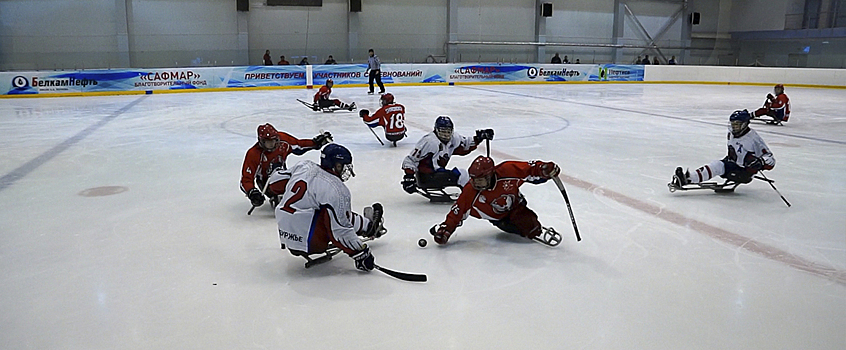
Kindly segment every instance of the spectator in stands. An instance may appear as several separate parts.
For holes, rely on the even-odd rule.
[[[645,55],[641,63],[641,64],[646,65],[652,64],[651,63],[648,55]]]
[[[571,62],[569,60],[567,55],[565,55],[563,59],[562,63],[566,64],[570,64]]]
[[[577,58],[574,63],[575,64],[580,64],[580,59]]]
[[[290,64],[286,59],[285,61],[285,56],[280,56],[280,61],[276,64],[279,65],[290,65]]]
[[[674,57],[673,55],[669,61],[668,60],[668,65],[676,65],[675,55]]]
[[[642,60],[641,56],[637,56],[637,57],[633,64],[642,64]]]
[[[333,57],[332,55],[329,55],[327,60],[326,60],[324,64],[328,65],[333,64],[337,64],[337,63]]]
[[[558,53],[555,53],[550,62],[552,64],[560,64],[562,63],[561,58],[560,58]]]
[[[263,57],[263,65],[273,65],[269,49],[268,51],[267,49]]]
[[[653,60],[652,64],[655,65],[660,65],[660,61],[659,60],[656,55],[656,57],[653,58]]]
[[[310,65],[309,61],[308,63],[308,58],[307,56],[303,56],[302,60],[297,64],[300,65]]]

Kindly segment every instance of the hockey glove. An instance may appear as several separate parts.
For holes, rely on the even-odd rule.
[[[370,113],[368,109],[361,109],[359,112],[359,116],[362,118],[369,116],[369,112]]]
[[[415,193],[417,189],[416,180],[414,174],[407,174],[409,173],[405,174],[401,183],[403,187],[403,190],[410,194],[411,194]]]
[[[363,212],[363,216],[370,220],[370,224],[368,228],[364,234],[364,237],[379,238],[384,235],[388,231],[383,227],[384,222],[383,215],[384,211],[383,206],[379,203],[375,203],[370,207],[366,207]]]
[[[249,198],[251,202],[254,207],[259,207],[264,204],[265,198],[264,196],[259,189],[253,188],[248,192],[247,197]]]
[[[560,169],[555,163],[551,162],[546,162],[548,163],[544,163],[541,167],[541,175],[545,178],[549,179],[556,176],[560,173]]]
[[[442,245],[447,243],[451,234],[451,233],[447,228],[446,224],[442,224],[436,225],[430,228],[430,234],[432,234],[435,242]]]
[[[764,161],[760,158],[755,158],[743,166],[747,169],[748,172],[752,173],[756,173],[763,169],[764,167]]]
[[[327,131],[323,133],[316,136],[312,139],[316,146],[319,148],[333,141],[333,138],[330,132]]]
[[[357,269],[365,272],[373,270],[375,265],[373,257],[368,247],[365,245],[363,250],[356,252],[352,257],[355,261],[355,265]]]
[[[478,129],[480,130],[476,130],[476,137],[479,141],[484,140],[493,140],[494,134],[494,130],[492,129]]]
[[[768,94],[766,98],[768,99],[766,100],[773,100],[775,98],[772,94]]]

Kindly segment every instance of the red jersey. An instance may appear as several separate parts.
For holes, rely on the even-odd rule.
[[[310,150],[318,148],[312,139],[298,139],[284,132],[278,132],[279,140],[275,149],[270,151],[266,151],[260,147],[258,142],[247,151],[242,168],[241,189],[246,193],[255,187],[255,179],[266,181],[272,170],[272,164],[286,168],[286,160],[288,155],[292,153],[297,155],[301,155]]]
[[[328,100],[330,95],[332,91],[329,87],[324,85],[318,90],[314,96],[313,100],[316,104],[319,100]]]
[[[783,110],[783,120],[787,120],[790,115],[790,104],[789,99],[786,94],[782,93],[769,100],[765,103],[765,107],[773,111]]]
[[[447,215],[445,222],[448,232],[453,232],[469,215],[477,218],[489,220],[501,220],[508,216],[509,212],[523,201],[523,196],[518,189],[523,183],[528,182],[538,184],[548,180],[542,176],[542,166],[547,163],[540,161],[505,161],[495,167],[495,183],[492,188],[478,191],[472,186],[472,181],[464,186],[461,193]]]
[[[371,128],[378,125],[384,127],[386,135],[402,135],[406,133],[406,129],[404,117],[405,113],[405,109],[403,105],[394,103],[382,107],[372,115],[363,117],[364,122],[368,124]]]

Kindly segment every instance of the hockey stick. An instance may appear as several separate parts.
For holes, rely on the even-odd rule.
[[[265,196],[265,192],[270,182],[269,175],[268,178],[263,187],[262,192],[261,191],[262,196]],[[248,210],[247,215],[250,215],[257,206],[253,205],[249,211]]]
[[[388,269],[375,264],[374,263],[374,267],[378,270],[390,276],[404,281],[413,282],[427,282],[427,276],[424,274],[418,274],[401,272]]]
[[[552,178],[556,185],[559,189],[565,200],[569,213],[574,229],[575,235],[578,241],[582,241],[579,233],[571,206],[569,199],[563,184],[557,175]]]
[[[490,158],[490,139],[485,138],[486,143],[486,147],[487,157]]]
[[[370,126],[366,124],[366,121],[365,124],[368,128],[373,134],[375,136],[382,146],[384,146],[384,144],[383,142],[373,130]]]
[[[777,189],[774,185],[774,181],[769,179],[764,175],[763,171],[759,171],[759,172],[763,178],[761,179],[766,182],[770,184],[770,185],[777,193],[786,204],[789,208],[791,205],[785,198]]]

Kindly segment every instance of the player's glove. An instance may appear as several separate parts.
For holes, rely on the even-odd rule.
[[[768,94],[767,96],[767,100],[773,100],[775,98],[772,94]]]
[[[359,116],[362,118],[369,116],[369,112],[370,113],[368,109],[361,109],[359,112]]]
[[[369,271],[373,270],[375,266],[374,259],[372,255],[368,246],[364,244],[364,249],[357,252],[351,256],[355,261],[356,268],[362,271]]]
[[[549,179],[556,176],[560,173],[560,169],[555,163],[551,162],[546,162],[548,163],[544,163],[541,167],[541,175],[545,178]]]
[[[447,243],[452,233],[447,228],[446,224],[442,223],[443,224],[436,225],[430,228],[430,234],[432,234],[435,242],[442,245]]]
[[[406,173],[403,178],[402,182],[401,183],[403,187],[403,190],[410,194],[412,194],[416,192],[417,188],[416,180],[414,174],[412,174]]]
[[[259,207],[264,204],[265,198],[264,196],[259,189],[253,188],[248,192],[247,197],[249,198],[251,202],[254,207]]]
[[[475,131],[476,134],[474,138],[475,143],[477,144],[481,143],[482,140],[493,140],[494,134],[494,130],[492,129],[480,129]]]
[[[333,137],[329,131],[327,131],[323,133],[316,136],[312,139],[316,146],[319,148],[333,141]]]
[[[764,163],[763,159],[759,158],[755,158],[745,164],[744,167],[751,173],[756,173],[764,168]]]

